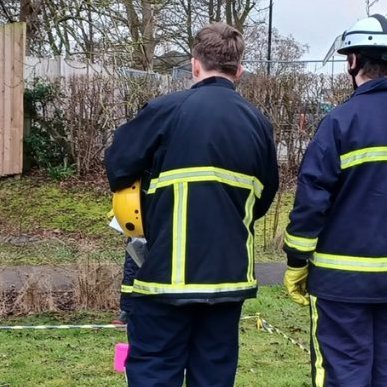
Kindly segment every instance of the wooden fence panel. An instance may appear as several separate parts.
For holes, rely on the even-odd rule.
[[[22,172],[23,162],[23,125],[24,121],[23,112],[24,72],[25,42],[25,23],[14,23],[6,25],[0,26],[0,176],[19,174]]]

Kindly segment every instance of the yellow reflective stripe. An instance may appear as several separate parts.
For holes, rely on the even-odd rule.
[[[229,185],[247,189],[253,189],[255,194],[258,198],[260,197],[263,189],[264,188],[262,184],[256,177],[243,174],[216,167],[193,167],[191,168],[185,168],[162,172],[158,178],[151,180],[149,188],[147,192],[150,194],[154,193],[157,189],[179,183],[185,182],[189,183],[194,182],[215,181]]]
[[[246,201],[245,208],[245,217],[243,221],[248,232],[248,236],[246,244],[248,259],[247,276],[247,280],[250,282],[254,280],[254,237],[250,229],[251,224],[253,220],[253,210],[255,202],[255,197],[254,192],[252,189]]]
[[[317,336],[318,317],[317,304],[317,298],[313,296],[310,296],[311,306],[311,316],[312,334],[312,338],[313,348],[316,356],[315,363],[315,387],[323,387],[324,385],[325,374],[325,370],[323,366],[323,358]]]
[[[366,257],[350,256],[338,255],[321,253],[315,252],[311,261],[315,266],[333,269],[342,270],[362,272],[387,272],[387,257]]]
[[[308,238],[295,236],[290,234],[286,231],[285,234],[284,241],[286,245],[292,248],[294,248],[300,251],[307,252],[314,251],[315,249],[317,244],[318,238]]]
[[[257,287],[256,281],[252,281],[235,283],[207,284],[173,284],[157,283],[140,281],[136,279],[134,282],[134,291],[138,293],[147,294],[174,294],[205,293],[216,293],[237,291],[253,289]]]
[[[387,161],[387,147],[368,147],[370,148],[365,148],[353,151],[340,156],[341,164],[341,168],[344,169],[365,163],[370,162]]]
[[[174,184],[174,200],[173,223],[173,239],[172,262],[172,278],[171,280],[172,284],[185,284],[185,271],[186,249],[186,226],[187,222],[188,188],[187,183]]]
[[[121,285],[121,292],[124,293],[132,293],[133,291],[133,286],[123,285]]]
[[[173,170],[162,172],[157,179],[152,179],[147,194],[155,193],[157,189],[173,185],[174,195],[173,228],[173,234],[172,243],[173,247],[172,256],[172,266],[171,281],[172,285],[184,284],[185,280],[187,217],[188,193],[188,183],[215,181],[229,185],[250,190],[250,192],[245,204],[245,214],[244,223],[248,231],[248,237],[246,243],[248,257],[247,278],[249,282],[255,283],[254,274],[254,237],[250,230],[250,226],[253,219],[253,210],[255,202],[255,197],[260,197],[263,189],[263,185],[256,177],[216,167],[194,167]]]

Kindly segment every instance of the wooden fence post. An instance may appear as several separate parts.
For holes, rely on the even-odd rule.
[[[25,44],[26,34],[26,23],[13,23],[0,26],[0,176],[21,174],[23,166],[23,123],[24,119],[23,115],[24,73]]]

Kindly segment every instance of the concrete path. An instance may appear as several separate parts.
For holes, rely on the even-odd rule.
[[[79,276],[76,266],[69,265],[65,266],[47,266],[49,265],[33,266],[22,265],[20,266],[14,266],[0,267],[0,292],[6,292],[11,290],[15,291],[19,291],[28,284],[34,283],[43,290],[62,291],[66,291],[72,289],[76,280]],[[256,265],[256,273],[259,285],[265,285],[282,284],[282,280],[286,265],[281,263],[262,263]],[[116,276],[117,288],[121,279],[120,268],[114,264],[114,271],[119,274]]]
[[[283,276],[286,269],[286,263],[259,263],[261,264],[256,264],[255,271],[259,286],[260,285],[274,285],[283,283]]]
[[[41,288],[48,289],[65,291],[71,289],[75,277],[74,272],[75,267],[67,266],[57,266],[41,265],[37,266],[31,265],[22,265],[18,266],[12,266],[0,267],[0,291],[6,291],[13,290],[18,292],[25,286],[32,283],[37,285]]]

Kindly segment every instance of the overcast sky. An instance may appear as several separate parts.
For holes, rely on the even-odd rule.
[[[273,26],[277,28],[282,35],[292,35],[298,41],[309,45],[309,53],[304,55],[303,59],[322,60],[328,51],[336,37],[358,20],[367,16],[366,11],[365,0],[273,0]],[[371,9],[371,14],[376,13],[387,14],[387,0],[379,0]]]

